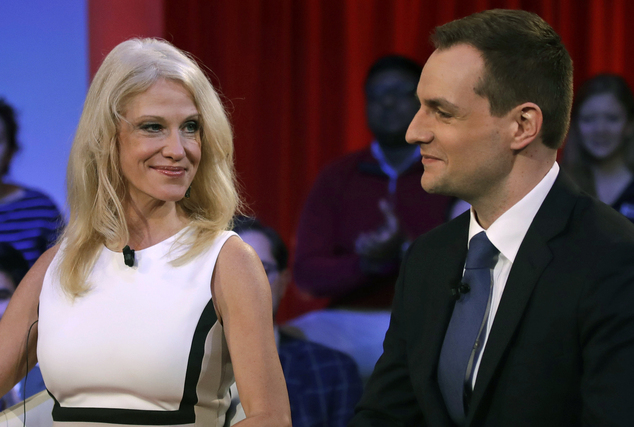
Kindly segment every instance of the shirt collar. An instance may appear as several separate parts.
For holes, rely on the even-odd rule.
[[[505,212],[486,230],[483,229],[477,221],[473,207],[470,211],[469,242],[475,234],[485,231],[487,236],[491,242],[500,252],[504,257],[513,262],[521,244],[535,216],[553,185],[559,172],[559,165],[555,162],[548,173],[545,176],[534,188],[512,207]]]

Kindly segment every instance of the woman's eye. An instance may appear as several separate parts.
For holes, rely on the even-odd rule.
[[[160,124],[156,123],[147,123],[142,125],[141,124],[140,128],[145,131],[151,133],[157,133],[161,131],[162,130],[162,126]]]
[[[593,116],[580,116],[579,118],[579,122],[583,124],[590,124],[594,122],[595,121],[595,117]]]
[[[187,133],[196,133],[199,129],[199,123],[196,121],[189,121],[183,124],[183,130]]]
[[[607,121],[610,123],[616,123],[620,122],[621,118],[619,115],[614,115],[610,114],[606,116]]]

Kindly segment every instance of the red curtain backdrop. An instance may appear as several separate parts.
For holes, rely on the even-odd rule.
[[[618,0],[412,0],[163,0],[155,3],[154,8],[164,8],[159,12],[145,12],[144,18],[157,20],[165,38],[193,55],[206,67],[213,82],[223,93],[234,126],[237,168],[244,195],[253,213],[267,224],[277,229],[292,249],[295,231],[303,203],[317,175],[324,165],[343,154],[366,146],[372,139],[365,122],[363,87],[366,71],[377,58],[388,53],[400,53],[424,62],[432,50],[428,40],[433,27],[478,11],[494,8],[520,8],[540,14],[561,35],[575,63],[575,83],[580,82],[599,72],[609,71],[624,74],[630,83],[634,83],[634,43],[626,44],[625,39],[634,39],[634,28],[625,25],[634,14],[634,2]],[[286,319],[326,302],[308,299],[293,287],[281,307],[280,318]],[[147,1],[129,0],[124,3],[140,13]],[[130,29],[112,35],[111,40],[130,35]],[[111,5],[113,0],[90,0],[91,4]],[[91,49],[108,50],[91,42]],[[93,22],[97,17],[91,12],[91,38]]]
[[[119,43],[132,37],[163,37],[164,31],[163,0],[88,0],[89,64],[90,77],[94,76],[104,57]]]

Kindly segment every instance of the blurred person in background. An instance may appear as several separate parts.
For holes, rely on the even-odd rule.
[[[0,242],[7,242],[20,251],[31,267],[43,252],[54,244],[64,224],[62,216],[53,201],[46,195],[34,189],[24,187],[8,181],[7,176],[13,157],[19,149],[18,138],[18,126],[15,110],[4,99],[0,99],[0,229]]]
[[[355,362],[344,353],[297,337],[276,326],[276,336],[278,351],[289,393],[293,427],[327,426],[332,427],[344,427],[352,417],[354,408],[362,393],[362,382]],[[271,286],[273,301],[274,315],[292,277],[288,267],[288,251],[282,239],[274,229],[262,225],[258,220],[247,217],[239,217],[235,219],[234,231],[256,251],[262,262]]]
[[[423,169],[419,147],[407,144],[405,137],[408,126],[420,106],[415,93],[422,67],[414,61],[403,56],[391,55],[380,58],[370,67],[365,84],[367,124],[375,138],[369,147],[346,155],[328,165],[318,177],[305,203],[298,226],[294,274],[297,286],[315,296],[331,298],[330,308],[309,313],[291,321],[309,339],[345,352],[356,360],[363,378],[368,377],[382,351],[382,342],[389,323],[389,312],[402,255],[412,240],[444,222],[448,200],[445,196],[428,194],[419,185]]]
[[[570,131],[563,155],[563,167],[583,190],[609,205],[634,222],[634,96],[624,77],[612,74],[600,74],[585,82],[577,92],[572,112]]]
[[[29,265],[20,252],[7,243],[0,243],[0,319],[1,319],[17,286],[29,269]],[[3,410],[45,389],[45,386],[38,366],[34,366],[30,371],[26,377],[26,381],[21,381],[8,393],[0,399],[0,410]]]

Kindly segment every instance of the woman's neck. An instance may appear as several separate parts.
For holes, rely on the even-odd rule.
[[[161,202],[148,206],[141,207],[130,202],[126,208],[126,219],[130,237],[127,243],[132,249],[139,250],[152,246],[174,235],[189,223],[189,219],[175,203],[171,202]]]
[[[627,187],[634,176],[632,172],[627,166],[621,156],[605,161],[591,166],[594,179],[597,197],[603,202],[610,205],[614,203]]]

